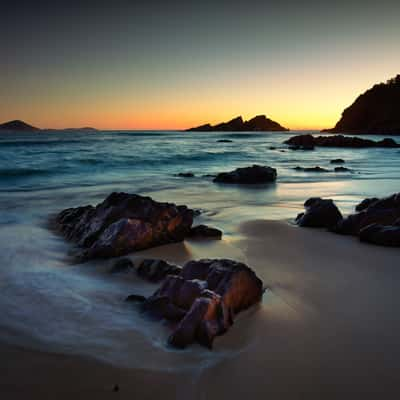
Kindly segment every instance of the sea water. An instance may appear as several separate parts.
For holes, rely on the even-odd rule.
[[[302,210],[302,204],[308,197],[319,196],[333,199],[344,213],[349,213],[359,201],[366,197],[387,195],[399,191],[400,149],[346,149],[318,148],[313,151],[295,151],[287,149],[282,141],[299,132],[281,133],[209,133],[100,131],[91,133],[65,132],[0,134],[0,338],[13,343],[62,352],[84,354],[120,365],[153,369],[196,368],[203,367],[244,349],[246,342],[237,347],[219,346],[213,353],[195,346],[184,352],[173,351],[165,344],[169,333],[168,325],[145,318],[134,305],[124,303],[124,298],[131,293],[151,294],[155,287],[133,276],[112,276],[107,271],[113,261],[94,262],[81,265],[71,265],[68,256],[72,246],[48,229],[49,216],[67,207],[98,203],[114,190],[150,196],[156,200],[183,204],[203,212],[197,221],[221,228],[227,241],[236,238],[240,222],[255,219],[292,219]],[[278,170],[277,183],[243,187],[213,183],[210,175],[253,164],[270,165]],[[351,172],[334,173],[330,159],[343,158]],[[318,166],[331,170],[323,173],[297,171],[293,168]],[[177,176],[180,172],[191,172],[195,175],[192,179]],[[380,139],[384,136],[365,136],[374,139]],[[202,248],[207,256],[207,247]],[[232,141],[222,143],[221,139]]]

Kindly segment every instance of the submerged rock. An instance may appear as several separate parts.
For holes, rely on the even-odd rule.
[[[336,172],[350,172],[352,171],[348,168],[341,166],[337,167],[335,167],[334,170]]]
[[[296,166],[294,169],[298,171],[311,172],[330,172],[330,171],[324,168],[318,166],[312,167],[305,167]]]
[[[223,232],[220,230],[216,228],[210,227],[206,225],[197,225],[199,226],[192,227],[189,233],[188,237],[195,238],[204,238],[221,239],[222,237]]]
[[[329,162],[332,164],[341,164],[345,163],[345,160],[344,160],[340,158],[336,159],[333,159]]]
[[[191,178],[195,177],[195,175],[191,172],[186,172],[182,173],[178,173],[177,175],[178,177]]]
[[[219,143],[232,143],[233,141],[229,139],[221,139],[216,141]]]
[[[118,260],[114,263],[114,264],[110,271],[110,273],[117,273],[126,272],[134,269],[134,265],[132,261],[128,258],[122,258]]]
[[[296,219],[297,224],[302,227],[317,227],[332,228],[342,219],[342,215],[339,210],[331,199],[311,198],[304,202],[305,212],[298,215]]]
[[[169,339],[169,343],[176,347],[183,348],[192,343],[197,342],[210,348],[215,337],[224,333],[233,323],[234,316],[241,311],[246,309],[260,301],[263,293],[263,287],[262,282],[250,268],[244,264],[231,260],[223,259],[191,261],[185,264],[179,276],[167,276],[159,288],[143,305],[145,311],[160,318],[164,318],[175,321],[179,321]]]
[[[103,258],[121,256],[133,251],[140,250],[164,244],[182,241],[189,233],[193,220],[193,211],[185,206],[178,206],[174,204],[156,202],[149,197],[117,192],[111,194],[101,203],[95,207],[89,206],[67,209],[59,213],[55,220],[56,228],[63,234],[65,238],[78,244],[83,250],[81,259]]]
[[[275,181],[277,177],[277,173],[276,169],[266,166],[254,165],[250,167],[238,168],[236,170],[229,172],[224,172],[220,173],[215,177],[213,181],[217,183],[244,184],[259,184],[271,182]]]
[[[181,268],[175,265],[169,263],[163,260],[153,259],[143,259],[138,265],[136,270],[138,275],[143,278],[152,282],[158,282],[164,279],[168,275],[177,275],[181,272]]]

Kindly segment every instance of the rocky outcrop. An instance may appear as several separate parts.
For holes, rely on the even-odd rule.
[[[0,131],[19,132],[35,132],[40,131],[40,129],[30,125],[20,120],[13,120],[0,124]]]
[[[298,215],[296,219],[297,224],[302,227],[332,228],[336,226],[338,222],[342,219],[342,215],[334,203],[332,199],[310,198],[304,204],[305,212]]]
[[[276,169],[266,166],[254,165],[250,167],[238,168],[233,171],[229,172],[223,172],[218,174],[212,181],[218,183],[239,184],[259,184],[271,182],[275,181],[277,177],[277,173]]]
[[[206,225],[197,225],[199,226],[192,227],[188,235],[188,237],[193,238],[199,238],[218,239],[218,240],[222,238],[222,231],[216,228],[210,227]]]
[[[344,160],[340,158],[336,159],[333,159],[329,162],[332,164],[341,164],[345,163],[345,160]]]
[[[359,210],[359,212],[350,215],[339,222],[335,228],[334,231],[342,234],[359,235],[361,230],[372,224],[376,224],[384,226],[390,226],[395,225],[396,221],[400,218],[400,193],[397,193],[385,198],[379,199],[366,199],[355,208]]]
[[[341,135],[327,136],[321,136],[315,137],[308,134],[306,135],[299,135],[292,137],[283,143],[289,145],[289,148],[306,146],[331,147],[358,148],[369,148],[373,147],[392,148],[400,147],[400,145],[391,138],[387,138],[377,141],[355,137],[349,137]]]
[[[181,272],[181,268],[175,265],[169,263],[163,260],[155,259],[145,259],[140,261],[136,269],[137,275],[142,278],[154,283],[159,282],[164,279],[168,275],[177,275]]]
[[[187,131],[198,131],[202,132],[221,131],[285,131],[289,131],[278,123],[268,118],[264,115],[259,115],[245,122],[241,116],[235,118],[227,122],[220,123],[216,125],[205,124],[197,127],[188,129]]]
[[[168,342],[175,347],[183,348],[195,342],[211,348],[215,337],[224,333],[230,328],[237,313],[248,308],[261,300],[263,289],[262,282],[250,268],[244,264],[231,260],[221,259],[213,260],[206,259],[197,261],[191,261],[185,264],[179,276],[167,276],[158,290],[150,297],[146,301],[143,306],[144,311],[159,318],[163,318],[177,322]]]
[[[334,128],[326,130],[327,132],[336,133],[367,134],[400,134],[400,74],[387,82],[374,86],[356,99],[354,103],[343,111],[341,119],[337,123]]]
[[[356,213],[350,215],[345,218],[342,217],[340,212],[331,200],[323,200],[319,198],[311,198],[305,202],[306,212],[298,215],[296,221],[299,226],[320,227],[324,227],[339,234],[351,235],[358,236],[361,241],[386,246],[393,246],[400,247],[400,192],[381,199],[375,198],[369,198],[364,200],[356,206]]]
[[[124,193],[112,193],[101,203],[94,207],[90,205],[88,206],[67,209],[59,213],[55,219],[55,226],[64,236],[68,240],[74,242],[82,248],[81,256],[83,260],[95,258],[103,258],[119,256],[132,252],[164,244],[182,241],[188,234],[192,225],[194,212],[185,206],[178,206],[174,204],[157,202],[148,197]]]
[[[323,168],[319,166],[311,167],[303,167],[297,166],[293,168],[298,171],[309,172],[315,172],[320,173],[331,172],[327,169]]]

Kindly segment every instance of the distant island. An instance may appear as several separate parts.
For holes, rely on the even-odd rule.
[[[264,115],[259,115],[245,122],[241,116],[235,118],[227,122],[220,123],[216,125],[206,124],[196,127],[185,130],[191,132],[200,132],[223,131],[288,131],[290,130],[282,126],[278,123],[268,118]]]
[[[343,111],[341,119],[337,123],[334,128],[323,130],[323,132],[336,133],[367,134],[390,134],[395,135],[400,134],[400,74],[386,82],[375,85],[357,98],[354,103]]]
[[[94,132],[98,130],[96,128],[90,127],[75,128],[53,129],[43,129],[30,125],[25,122],[21,120],[13,120],[0,124],[0,132],[61,132],[90,132]]]
[[[40,129],[31,125],[28,124],[23,121],[19,120],[11,120],[13,121],[9,121],[2,124],[0,124],[0,130],[2,131],[6,131],[31,132],[35,132],[40,131]]]

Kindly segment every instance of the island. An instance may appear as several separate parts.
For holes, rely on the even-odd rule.
[[[19,120],[13,120],[0,124],[0,131],[15,132],[15,131],[22,132],[35,132],[40,131],[40,129],[31,125],[28,124],[23,121]]]
[[[396,135],[400,134],[400,74],[389,80],[385,83],[376,84],[356,99],[353,104],[344,110],[341,118],[337,123],[334,128],[323,130],[323,132],[334,133],[367,134],[387,134]]]
[[[215,125],[207,124],[192,128],[185,130],[191,132],[201,132],[224,131],[244,131],[242,132],[251,131],[288,131],[290,130],[282,126],[278,123],[268,118],[264,115],[259,115],[247,121],[243,120],[242,116],[239,116],[227,122],[223,122]]]

